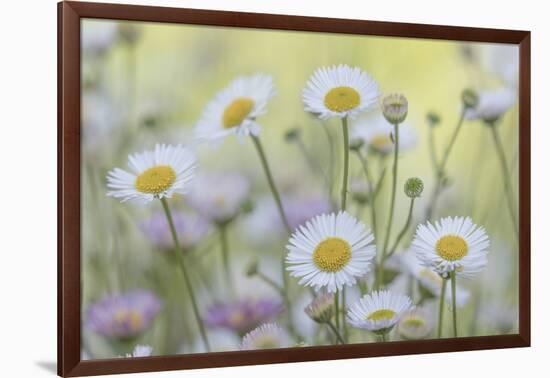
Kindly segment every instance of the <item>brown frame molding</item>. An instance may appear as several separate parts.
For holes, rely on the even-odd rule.
[[[509,30],[339,19],[159,7],[75,2],[59,2],[58,7],[58,375],[63,376],[76,376],[170,370],[337,359],[519,347],[530,347],[530,106],[530,32]],[[80,114],[80,18],[96,18],[220,26],[353,34],[415,38],[439,39],[518,44],[520,49],[519,148],[520,190],[519,333],[514,335],[489,336],[381,343],[279,349],[260,351],[206,353],[187,355],[164,356],[135,359],[117,359],[80,361]]]

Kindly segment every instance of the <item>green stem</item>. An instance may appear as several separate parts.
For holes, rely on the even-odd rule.
[[[426,211],[426,220],[431,220],[439,196],[443,188],[443,181],[445,169],[448,160],[453,147],[456,141],[461,128],[464,121],[467,108],[463,107],[459,120],[456,126],[450,141],[446,148],[441,162],[436,170],[436,184],[432,193],[431,199]]]
[[[386,258],[389,258],[395,251],[401,240],[407,231],[410,226],[412,219],[412,215],[414,206],[415,198],[411,198],[408,214],[406,222],[403,228],[398,235],[392,247],[386,256]]]
[[[227,285],[229,290],[233,294],[235,293],[229,260],[229,251],[227,235],[227,224],[219,224],[218,227],[220,238],[220,242],[222,258],[223,267]]]
[[[444,308],[445,298],[446,291],[447,279],[443,279],[442,281],[440,297],[439,308],[438,330],[438,338],[441,338],[442,335],[443,323]]]
[[[436,176],[437,176],[439,167],[438,166],[438,161],[435,147],[434,132],[434,126],[429,125],[429,139],[428,137],[429,144],[429,148],[431,164]]]
[[[343,132],[344,162],[343,179],[341,193],[341,210],[344,211],[346,210],[346,205],[348,180],[349,160],[349,145],[348,124],[347,117],[342,117],[342,128]]]
[[[334,208],[336,207],[334,203],[333,194],[334,170],[335,154],[334,150],[334,146],[332,142],[332,136],[325,122],[322,120],[321,125],[326,136],[329,149],[328,184],[328,197],[330,201]]]
[[[329,321],[326,323],[333,332],[335,335],[337,339],[341,344],[345,344],[344,338],[342,336],[339,332],[337,328],[333,323]]]
[[[387,342],[387,334],[385,333],[383,333],[380,335],[381,337],[382,342]]]
[[[281,293],[286,309],[287,314],[288,326],[289,332],[296,338],[300,339],[301,335],[297,332],[294,323],[292,313],[292,303],[290,299],[288,276],[285,269],[285,259],[284,254],[281,260],[282,277],[283,287]]]
[[[306,162],[309,168],[312,172],[316,172],[320,175],[327,186],[328,186],[329,180],[323,169],[310,154],[306,146],[303,142],[300,136],[297,136],[296,143]]]
[[[175,251],[176,257],[180,266],[183,277],[188,290],[190,299],[192,304],[192,308],[196,319],[203,342],[207,351],[210,352],[210,347],[203,322],[199,312],[193,289],[183,258],[183,254],[179,242],[170,209],[165,197],[160,200],[162,204],[171,232],[175,247]]]
[[[504,181],[507,204],[510,216],[512,221],[514,232],[516,239],[519,239],[519,232],[518,223],[515,210],[515,206],[513,196],[513,192],[510,180],[510,176],[505,153],[504,148],[497,129],[496,125],[493,123],[488,125],[491,130],[501,168]]]
[[[347,303],[346,296],[346,288],[345,285],[342,289],[342,314],[341,312],[342,320],[342,324],[344,340],[348,341],[348,331],[347,322],[345,321],[346,301]]]
[[[456,299],[456,272],[453,270],[450,274],[451,279],[452,301],[452,305],[453,327],[453,332],[455,339],[458,335],[457,328],[457,320]]]
[[[285,299],[285,292],[283,288],[274,281],[274,280],[267,276],[263,273],[259,271],[256,274],[260,279],[270,286],[275,290]]]
[[[367,185],[369,190],[369,204],[370,214],[374,239],[377,240],[377,225],[376,218],[375,193],[375,189],[373,184],[373,180],[369,168],[368,170],[368,165],[364,157],[361,152],[357,149],[356,154],[360,162],[364,172],[367,181]]]
[[[377,290],[383,285],[384,277],[384,264],[392,228],[394,212],[396,192],[398,169],[399,140],[399,129],[398,124],[394,124],[394,150],[392,174],[392,186],[390,207],[384,242],[383,246],[381,259],[377,273],[378,273],[377,282]]]
[[[339,299],[339,295],[338,291],[334,294],[334,298],[335,316],[335,325],[338,330],[340,329],[340,318]]]
[[[292,231],[292,230],[286,217],[283,207],[281,199],[273,178],[267,159],[260,141],[258,137],[254,135],[250,135],[255,146],[261,161],[264,170],[266,175],[269,186],[276,203],[280,217],[289,235]]]

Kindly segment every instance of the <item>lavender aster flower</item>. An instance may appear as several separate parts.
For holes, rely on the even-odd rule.
[[[210,224],[204,218],[181,212],[175,212],[172,214],[174,224],[181,247],[185,250],[196,246],[206,235],[210,229]],[[166,217],[163,213],[156,213],[146,220],[140,223],[140,228],[151,242],[154,246],[162,250],[167,250],[172,249],[174,245],[170,229]]]
[[[250,185],[248,181],[245,177],[238,173],[225,172],[198,176],[196,179],[195,184],[188,196],[188,204],[203,216],[212,221],[218,223],[226,222],[234,218],[239,212],[243,204],[248,197],[250,192]]]
[[[212,306],[208,309],[205,318],[206,325],[212,328],[224,328],[236,331],[240,334],[244,334],[264,322],[271,320],[282,312],[284,307],[280,301],[272,299],[246,299],[233,302],[219,303]]]
[[[162,307],[162,303],[155,294],[147,290],[142,289],[138,289],[133,291],[122,294],[117,294],[103,297],[100,301],[89,306],[86,314],[85,327],[99,334],[109,338],[126,339],[136,337],[148,328]]]
[[[302,225],[315,216],[331,211],[331,205],[328,199],[320,196],[313,196],[308,198],[292,198],[285,201],[285,211],[289,224],[293,230]]]

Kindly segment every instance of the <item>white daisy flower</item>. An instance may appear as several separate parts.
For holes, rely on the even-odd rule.
[[[289,252],[286,259],[288,265],[287,270],[291,272],[292,276],[301,278],[299,283],[308,286],[314,286],[317,290],[325,286],[329,293],[334,293],[345,285],[351,286],[356,283],[357,278],[364,276],[369,270],[376,253],[376,247],[372,244],[374,237],[364,224],[346,212],[318,215],[296,230],[291,237],[287,246]]]
[[[314,113],[318,115],[320,119],[327,119],[331,117],[337,117],[342,118],[347,117],[354,118],[360,113],[371,109],[377,105],[380,94],[376,81],[366,72],[357,67],[353,68],[347,65],[342,64],[335,66],[318,68],[310,78],[304,90],[302,96],[306,111]]]
[[[274,323],[267,323],[256,328],[243,337],[240,347],[241,350],[250,350],[269,349],[291,347],[291,342],[289,336],[281,327]]]
[[[429,268],[421,265],[413,252],[406,252],[398,255],[403,265],[403,270],[414,277],[418,282],[422,288],[426,290],[435,297],[439,297],[441,295],[441,291],[443,280],[441,276]],[[466,289],[457,283],[456,286],[456,303],[458,307],[462,307],[467,303],[470,298],[470,292]],[[451,304],[452,300],[452,290],[450,285],[446,285],[445,299],[447,303]]]
[[[130,200],[147,203],[155,199],[170,198],[175,193],[184,194],[188,192],[191,181],[194,177],[196,162],[194,154],[188,149],[180,145],[175,146],[161,144],[157,144],[154,150],[148,150],[128,156],[128,163],[131,173],[116,167],[107,174],[107,187],[111,190],[106,195],[117,198],[124,202]]]
[[[394,127],[387,121],[383,115],[379,114],[375,116],[360,117],[351,124],[351,139],[361,139],[367,147],[374,151],[385,155],[393,153],[394,147],[394,136],[393,138]],[[413,149],[417,144],[418,139],[414,128],[407,122],[399,124],[399,153]]]
[[[251,76],[241,76],[232,81],[226,88],[220,91],[212,101],[208,104],[195,128],[195,135],[198,141],[218,141],[231,134],[236,134],[241,137],[251,134],[257,136],[260,132],[260,126],[255,119],[266,112],[268,102],[275,94],[272,77],[264,74],[256,74]]]
[[[467,110],[465,115],[466,119],[474,120],[477,119],[487,122],[493,122],[500,118],[504,113],[510,109],[516,100],[516,94],[514,91],[507,88],[495,89],[497,90],[481,91],[478,93],[479,101],[476,107]]]
[[[469,217],[446,217],[432,225],[429,221],[427,225],[419,224],[412,245],[412,249],[422,265],[432,269],[443,277],[447,277],[450,272],[455,271],[458,276],[471,277],[483,270],[487,263],[487,250],[490,244],[488,237],[483,228],[475,225]]]
[[[402,339],[413,340],[424,339],[428,337],[432,331],[434,322],[429,312],[422,309],[417,308],[405,314],[400,320],[397,326],[397,330]]]
[[[140,357],[148,357],[152,355],[153,348],[151,346],[147,345],[136,345],[134,349],[131,353],[126,354],[125,358]]]
[[[349,308],[347,317],[349,322],[353,327],[365,329],[380,334],[384,334],[390,331],[400,320],[402,316],[413,309],[412,302],[408,296],[388,291],[375,291],[361,298]]]

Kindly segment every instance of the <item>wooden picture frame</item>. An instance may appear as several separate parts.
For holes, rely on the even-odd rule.
[[[60,2],[58,6],[58,375],[63,376],[74,376],[220,367],[242,365],[356,358],[397,355],[519,347],[530,346],[530,54],[530,32],[522,31],[431,25],[324,18],[143,6],[75,2]],[[109,19],[170,23],[349,34],[517,44],[519,48],[520,62],[519,93],[519,216],[520,220],[519,263],[519,333],[511,335],[453,338],[445,339],[331,346],[209,353],[152,357],[136,359],[117,359],[82,361],[80,354],[81,322],[80,289],[80,215],[80,97],[81,93],[80,66],[80,21],[84,18]]]

